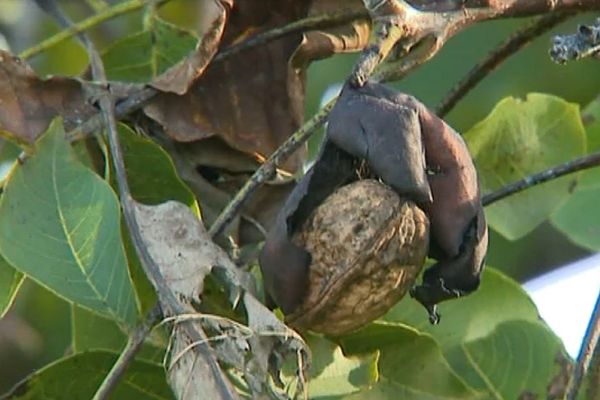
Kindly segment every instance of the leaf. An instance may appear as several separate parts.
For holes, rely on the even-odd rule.
[[[297,33],[252,49],[240,52],[220,61],[213,61],[182,97],[172,93],[159,94],[143,109],[147,115],[161,124],[168,135],[176,141],[188,143],[218,135],[230,148],[252,155],[259,154],[264,157],[268,156],[286,140],[300,125],[303,119],[304,79],[301,71],[293,69],[289,63],[290,58],[302,40],[302,34]],[[227,23],[227,28],[219,45],[219,50],[243,40],[252,32],[272,29],[297,20],[306,15],[307,5],[291,0],[252,0],[236,6]],[[298,151],[284,163],[284,168],[295,172],[300,166],[304,155],[304,151]]]
[[[237,372],[243,374],[249,391],[255,396],[262,395],[273,390],[270,386],[268,372],[278,371],[279,367],[268,364],[275,359],[284,359],[290,353],[297,357],[306,357],[306,347],[301,338],[286,326],[247,291],[250,287],[245,276],[233,263],[222,249],[212,242],[205,228],[187,206],[171,201],[157,206],[146,206],[136,203],[136,215],[144,243],[164,279],[164,283],[153,281],[158,290],[159,298],[165,316],[177,319],[187,318],[189,322],[174,324],[170,353],[169,380],[177,396],[220,398],[233,390],[217,363],[217,358]],[[222,316],[197,314],[193,305],[205,302],[204,279],[210,272],[224,286],[221,290],[226,293],[232,308],[244,314],[242,321],[234,321]]]
[[[199,216],[200,212],[198,204],[193,193],[178,176],[170,156],[156,143],[136,133],[125,124],[119,124],[118,128],[130,190],[132,195],[137,201],[149,205],[155,205],[171,200],[175,200],[187,205]]]
[[[391,390],[414,394],[406,398],[420,398],[414,397],[417,393],[424,398],[453,399],[463,398],[468,399],[480,396],[466,384],[461,379],[452,369],[444,358],[440,349],[431,336],[424,334],[404,325],[376,322],[350,335],[340,338],[340,342],[346,354],[364,353],[379,350],[380,354],[378,364],[380,381],[375,387],[374,391],[383,392]],[[368,390],[355,398],[369,398],[371,394]]]
[[[75,305],[72,305],[71,322],[72,349],[74,353],[79,353],[99,350],[108,351],[115,354],[119,354],[123,349],[127,341],[127,336],[114,321],[109,320]],[[147,341],[135,358],[156,363],[161,363],[163,359],[164,348],[155,347]]]
[[[51,125],[47,133],[35,144],[35,153],[13,171],[0,201],[0,252],[11,265],[64,298],[129,326],[135,323],[137,315],[133,290],[128,274],[120,233],[119,206],[116,196],[109,186],[94,173],[80,164],[64,138],[65,132],[58,118]]]
[[[476,389],[485,389],[494,394],[493,398],[500,399],[517,399],[526,392],[532,394],[533,398],[546,398],[546,389],[562,368],[558,361],[566,354],[560,340],[542,323],[529,321],[507,321],[498,326],[491,334],[483,338],[464,344],[462,348],[467,362],[472,369],[472,373],[462,373],[467,371],[456,370]]]
[[[7,52],[0,50],[0,104],[0,136],[4,136],[22,145],[32,145],[35,141],[48,127],[52,119],[58,115],[63,116],[66,129],[71,129],[96,112],[95,108],[87,102],[80,82],[74,79],[59,77],[54,77],[44,80],[38,78],[30,67],[21,60]]]
[[[582,111],[581,116],[587,135],[587,150],[589,154],[594,153],[600,150],[600,98],[596,98],[585,107]],[[581,172],[577,188],[577,190],[600,189],[600,168],[595,167]]]
[[[578,245],[591,250],[596,251],[600,250],[600,211],[597,204],[600,200],[600,188],[595,189],[577,190],[575,192],[563,206],[552,215],[551,220],[552,224],[567,236],[572,241]]]
[[[450,301],[444,302],[438,305],[441,318],[439,325],[430,325],[427,314],[421,305],[411,298],[406,297],[383,317],[384,321],[405,323],[433,336],[444,351],[462,343],[484,337],[493,331],[497,325],[510,320],[538,321],[539,317],[535,305],[518,283],[495,269],[486,266],[483,273],[480,288],[468,296]]]
[[[103,51],[102,57],[105,66],[107,77],[112,80],[131,82],[148,83],[183,59],[189,53],[193,51],[198,39],[190,32],[182,29],[158,18],[154,18],[148,29],[120,39]]]
[[[585,151],[585,136],[577,105],[569,103],[554,96],[532,93],[524,101],[510,97],[500,101],[490,115],[467,132],[465,136],[479,172],[483,192],[490,192],[533,173],[538,172],[582,155]],[[487,207],[486,214],[488,221],[492,227],[510,240],[515,240],[530,232],[566,201],[576,181],[576,176],[571,175],[527,190]]]
[[[308,344],[313,355],[309,376],[308,393],[310,399],[327,398],[342,396],[357,392],[376,382],[378,376],[377,369],[377,357],[376,353],[357,356],[347,356],[343,354],[341,348],[328,340],[317,336],[308,335]]]
[[[82,353],[59,360],[35,372],[19,384],[7,395],[6,399],[22,400],[31,399],[59,400],[66,399],[91,399],[116,360],[118,356],[107,352],[96,351],[94,352]],[[134,360],[128,368],[116,387],[110,398],[116,400],[143,399],[154,400],[163,400],[175,399],[166,381],[164,369],[160,365]]]
[[[2,318],[8,310],[12,304],[21,285],[24,280],[23,274],[16,270],[9,264],[8,264],[4,258],[0,257],[0,318]]]

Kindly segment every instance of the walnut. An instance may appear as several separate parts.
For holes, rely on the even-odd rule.
[[[309,283],[308,292],[302,303],[286,320],[292,326],[308,328],[314,331],[332,335],[340,335],[357,329],[384,314],[408,292],[422,268],[427,253],[429,240],[429,221],[425,214],[414,202],[400,197],[391,189],[378,181],[362,180],[340,188],[325,200],[311,215],[293,239],[296,244],[305,248],[312,256],[309,272]]]

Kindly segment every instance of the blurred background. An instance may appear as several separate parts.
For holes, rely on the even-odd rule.
[[[594,22],[596,14],[581,14],[556,27],[551,33],[541,37],[493,72],[448,115],[447,120],[458,132],[464,132],[487,115],[498,101],[507,96],[523,97],[531,91],[553,94],[584,107],[600,93],[599,61],[587,60],[562,66],[553,63],[547,55],[552,35],[573,33],[578,24]],[[11,311],[0,322],[0,393],[4,392],[25,375],[69,351],[70,308],[67,303],[30,281],[25,282]],[[529,20],[520,19],[488,22],[469,29],[455,36],[434,59],[402,81],[393,85],[399,89],[415,96],[430,106],[435,106],[458,80],[493,48]],[[587,243],[574,244],[549,223],[545,223],[519,241],[508,241],[492,230],[487,264],[496,267],[520,282],[524,282],[594,254],[598,249]],[[33,2],[25,0],[0,0],[0,47],[17,54],[57,32],[58,28]],[[310,65],[307,78],[306,116],[311,116],[318,108],[324,92],[330,87],[344,81],[351,69],[356,55],[340,55]],[[67,40],[28,61],[39,75],[78,75],[87,67],[86,53],[75,40]],[[575,308],[587,309],[583,305],[590,303],[576,283],[570,292],[560,289],[545,296],[556,301],[550,306],[541,306],[543,317],[549,321],[557,315],[556,330],[564,320],[562,316]],[[101,48],[125,34],[141,29],[141,16],[134,12],[107,22],[90,32]],[[193,26],[197,20],[197,2],[192,0],[173,0],[161,9],[161,16],[183,26]],[[62,1],[68,12],[75,19],[90,15],[95,1]],[[572,266],[549,277],[550,282],[564,281],[575,272],[592,271],[599,261],[597,257],[594,262]],[[600,280],[597,268],[594,275],[580,275],[597,286],[590,291],[593,304]],[[583,210],[590,220],[600,224],[600,207]],[[526,287],[538,293],[549,282],[537,280]],[[1,154],[16,152],[7,144],[2,144]],[[319,142],[319,136],[309,142],[313,153]],[[568,322],[583,331],[585,322]],[[568,345],[571,354],[576,353],[577,343]]]

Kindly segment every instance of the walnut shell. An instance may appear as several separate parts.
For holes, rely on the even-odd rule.
[[[357,329],[386,313],[412,286],[424,263],[429,244],[429,222],[424,212],[412,201],[401,198],[391,189],[378,181],[370,180],[361,180],[338,189],[316,209],[293,239],[295,243],[305,248],[313,256],[309,271],[308,292],[302,304],[285,319],[290,325],[332,335],[340,335]]]

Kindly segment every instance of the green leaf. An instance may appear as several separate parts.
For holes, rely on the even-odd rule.
[[[588,104],[582,111],[582,120],[584,124],[587,136],[587,150],[589,154],[594,153],[600,150],[600,96]],[[600,168],[595,167],[581,172],[580,179],[576,190],[596,189],[600,189]]]
[[[11,306],[24,279],[23,274],[19,272],[9,265],[4,258],[0,257],[0,317],[1,319]]]
[[[483,193],[490,192],[532,174],[580,156],[585,153],[585,132],[580,118],[578,106],[553,96],[533,93],[528,95],[525,101],[510,97],[500,101],[490,115],[467,132],[465,137],[478,169]],[[486,208],[486,216],[491,226],[508,239],[515,240],[530,232],[541,223],[566,200],[578,177],[570,175],[527,190],[496,203]]]
[[[118,354],[122,351],[127,341],[127,336],[114,321],[102,317],[75,305],[72,305],[71,323],[72,325],[72,340],[73,352],[78,353],[97,350],[103,350]],[[164,350],[145,343],[136,358],[158,363],[162,362]]]
[[[64,358],[37,371],[16,386],[7,398],[24,400],[29,399],[59,400],[68,399],[91,399],[116,360],[118,355],[105,352],[97,351],[96,352],[82,353]],[[175,399],[166,381],[164,369],[160,365],[134,360],[128,368],[110,398],[114,400],[146,399],[150,400]]]
[[[397,393],[402,392],[406,394],[407,398],[468,399],[477,398],[479,395],[460,379],[448,364],[434,339],[429,335],[420,333],[412,328],[398,324],[375,322],[357,332],[339,339],[345,354],[352,354],[370,352],[378,350],[380,354],[378,364],[380,379],[374,390],[381,392],[392,390]],[[370,398],[371,391],[359,394],[356,398]],[[410,393],[421,396],[417,397],[409,396]]]
[[[175,167],[168,153],[154,142],[136,133],[125,124],[119,124],[118,128],[128,180],[132,196],[138,201],[147,205],[156,205],[171,200],[175,200],[190,206],[199,216],[199,208],[194,195],[177,174]]]
[[[183,59],[190,51],[194,50],[198,39],[190,32],[177,27],[156,17],[148,29],[131,35],[117,41],[103,52],[102,57],[108,78],[112,80],[131,82],[149,82]]]
[[[128,273],[120,232],[120,210],[116,196],[108,184],[76,160],[74,153],[64,137],[65,133],[59,118],[51,123],[48,130],[35,145],[35,153],[22,164],[13,170],[0,201],[0,252],[9,263],[19,270],[66,299],[130,326],[135,323],[137,316],[133,289]]]
[[[472,386],[478,389],[487,389],[495,399],[517,399],[526,392],[531,393],[533,398],[546,398],[546,391],[548,386],[561,371],[560,361],[565,353],[561,342],[542,322],[520,321],[509,321],[500,325],[488,336],[465,344],[462,348],[465,358],[470,370],[457,370]]]
[[[527,294],[518,283],[495,269],[486,266],[483,273],[480,288],[473,293],[465,297],[441,303],[438,307],[442,318],[438,325],[431,325],[428,320],[427,314],[423,307],[413,299],[407,296],[395,306],[383,317],[384,321],[405,323],[433,336],[444,351],[459,344],[486,336],[495,329],[495,327],[503,322],[517,319],[531,321],[539,320],[537,309]]]
[[[178,176],[174,165],[169,155],[159,146],[154,142],[138,134],[124,124],[118,124],[120,142],[123,150],[124,161],[131,193],[136,200],[144,204],[155,205],[171,200],[176,200],[189,206],[196,215],[200,216],[200,209],[193,193]],[[149,311],[156,302],[155,290],[149,282],[144,272],[125,226],[124,225],[122,231],[126,253],[129,263],[130,271],[138,299],[139,299],[143,313]],[[116,187],[116,182],[113,182],[113,187]],[[114,173],[110,175],[114,177]]]
[[[600,250],[600,210],[598,206],[600,199],[600,188],[596,189],[578,190],[570,197],[569,201],[553,214],[551,220],[552,224],[565,234],[569,239],[578,245],[588,249],[596,251]]]
[[[309,399],[318,399],[335,398],[357,392],[376,382],[377,377],[377,354],[369,354],[357,356],[345,356],[342,352],[341,348],[330,341],[321,337],[310,335],[306,338],[313,355],[311,367],[309,372],[308,391]]]

